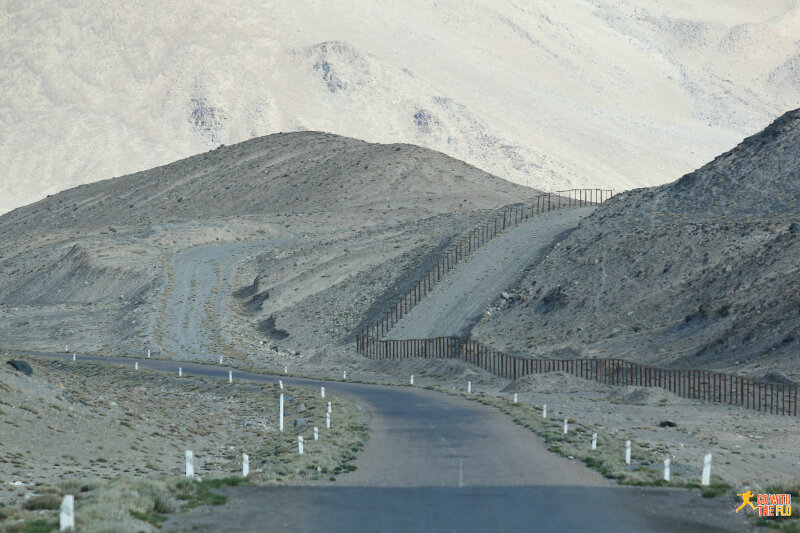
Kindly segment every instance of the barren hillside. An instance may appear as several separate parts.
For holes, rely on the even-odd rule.
[[[540,355],[561,354],[613,357],[678,366],[744,370],[760,376],[779,369],[797,379],[800,375],[797,357],[800,342],[800,110],[795,110],[698,170],[669,185],[623,193],[600,207],[530,272],[511,298],[472,331],[476,337],[507,350]]]
[[[378,145],[325,133],[300,132],[273,135],[225,147],[151,170],[70,189],[0,216],[0,347],[55,349],[69,344],[72,349],[108,353],[142,353],[148,348],[174,357],[200,359],[216,352],[257,358],[266,349],[297,351],[339,344],[362,318],[375,296],[388,289],[404,271],[415,271],[456,233],[477,224],[493,208],[530,198],[536,191],[506,181],[437,152],[409,145]],[[253,286],[250,294],[240,288]]]
[[[281,131],[322,130],[375,142],[416,144],[440,151],[512,181],[544,189],[602,185],[618,190],[668,182],[760,128],[799,102],[800,9],[796,0],[664,2],[660,0],[569,0],[547,3],[488,2],[484,0],[378,2],[374,0],[351,0],[331,3],[302,0],[255,3],[243,0],[112,3],[96,0],[75,3],[38,1],[0,3],[0,132],[0,213],[78,185],[159,166],[214,148]]]

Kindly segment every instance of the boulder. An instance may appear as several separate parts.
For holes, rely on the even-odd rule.
[[[303,418],[298,418],[294,420],[293,425],[295,430],[298,431],[302,431],[308,428],[307,421]]]
[[[28,363],[24,361],[15,360],[11,360],[6,363],[11,366],[16,370],[24,374],[29,376],[33,374],[33,369]]]

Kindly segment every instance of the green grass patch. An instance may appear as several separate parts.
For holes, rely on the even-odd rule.
[[[132,517],[138,520],[149,523],[157,527],[158,527],[169,518],[167,516],[153,511],[147,512],[141,512],[134,510],[130,510],[129,513]]]
[[[30,520],[17,524],[8,526],[6,530],[9,533],[48,533],[59,529],[58,523],[52,519],[40,518]]]
[[[227,497],[213,491],[224,488],[236,486],[247,482],[246,478],[238,477],[228,477],[224,478],[214,478],[201,481],[192,480],[185,478],[179,481],[174,484],[174,497],[183,502],[182,509],[188,509],[205,505],[224,505],[227,501]]]
[[[22,508],[28,510],[55,510],[60,508],[62,499],[60,495],[51,493],[42,494],[36,495],[30,498],[23,503]]]

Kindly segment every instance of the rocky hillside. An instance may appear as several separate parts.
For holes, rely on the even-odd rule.
[[[153,225],[186,221],[271,215],[311,215],[321,212],[362,212],[371,217],[423,216],[463,209],[478,209],[511,203],[531,194],[530,189],[506,181],[441,153],[411,145],[382,145],[320,132],[297,132],[256,138],[230,147],[224,147],[147,171],[73,188],[0,217],[0,246],[13,235],[79,229]]]
[[[800,379],[797,355],[800,350],[800,109],[784,115],[763,131],[694,172],[669,185],[624,193],[604,204],[546,258],[537,264],[512,296],[472,331],[476,337],[508,350],[539,355],[579,354],[585,356],[622,357],[633,360],[686,367],[741,369],[760,375],[777,369]]]
[[[70,189],[0,216],[0,346],[51,349],[68,344],[77,350],[128,353],[153,348],[178,357],[228,350],[245,342],[249,353],[282,338],[272,331],[289,331],[291,347],[305,350],[335,339],[336,344],[362,319],[373,292],[384,292],[402,271],[416,267],[418,259],[443,246],[453,234],[477,224],[489,210],[531,197],[536,191],[506,181],[441,153],[410,145],[380,145],[315,131],[272,135],[221,148],[151,170]],[[234,324],[241,300],[232,296],[235,291],[251,284],[261,300],[241,310],[243,318]]]

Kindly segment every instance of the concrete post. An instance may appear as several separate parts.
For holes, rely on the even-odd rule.
[[[468,381],[468,383],[467,392],[470,393],[472,392],[472,386],[471,381]]]
[[[74,495],[68,494],[63,497],[61,504],[59,518],[59,531],[67,531],[74,530],[75,526],[74,511]]]
[[[331,415],[332,414],[328,413],[326,415],[326,428],[330,429],[331,421]]]
[[[279,386],[282,391],[284,388],[282,381],[283,380],[279,380]]]
[[[631,460],[631,441],[627,439],[626,444],[625,459],[625,463],[630,466]]]
[[[242,457],[242,477],[247,478],[249,474],[249,456],[243,452]]]
[[[300,455],[304,454],[304,440],[302,436],[298,436],[298,452]]]
[[[232,383],[233,379],[232,378],[232,371],[229,371],[228,379],[229,383]]]
[[[410,377],[410,385],[414,385],[414,376],[413,373]]]
[[[279,412],[279,429],[282,434],[284,430],[284,395],[280,393]]]
[[[702,473],[701,485],[706,486],[710,485],[711,465],[712,458],[712,454],[706,454],[704,458],[704,463]]]
[[[185,462],[186,478],[194,478],[194,460],[193,453],[190,449],[185,452]]]
[[[669,458],[668,458],[664,460],[664,474],[663,478],[666,482],[670,481],[670,462],[671,462]]]
[[[593,433],[592,438],[591,448],[592,450],[596,450],[597,446],[597,433]]]
[[[565,436],[568,432],[568,419],[564,419],[563,434],[565,434]]]
[[[518,403],[518,393],[514,393],[513,399],[513,403]]]
[[[325,388],[323,387],[321,387],[321,398],[325,398]]]
[[[138,370],[138,362],[135,362],[135,370]]]
[[[314,439],[315,441],[319,439],[319,434],[318,427],[314,427],[313,429],[314,433]]]
[[[76,355],[74,352],[72,356],[72,361],[76,361]]]
[[[547,418],[547,408],[546,404],[544,404],[542,410],[542,414],[543,418]]]
[[[182,377],[182,367],[179,367],[178,372],[179,377]]]

